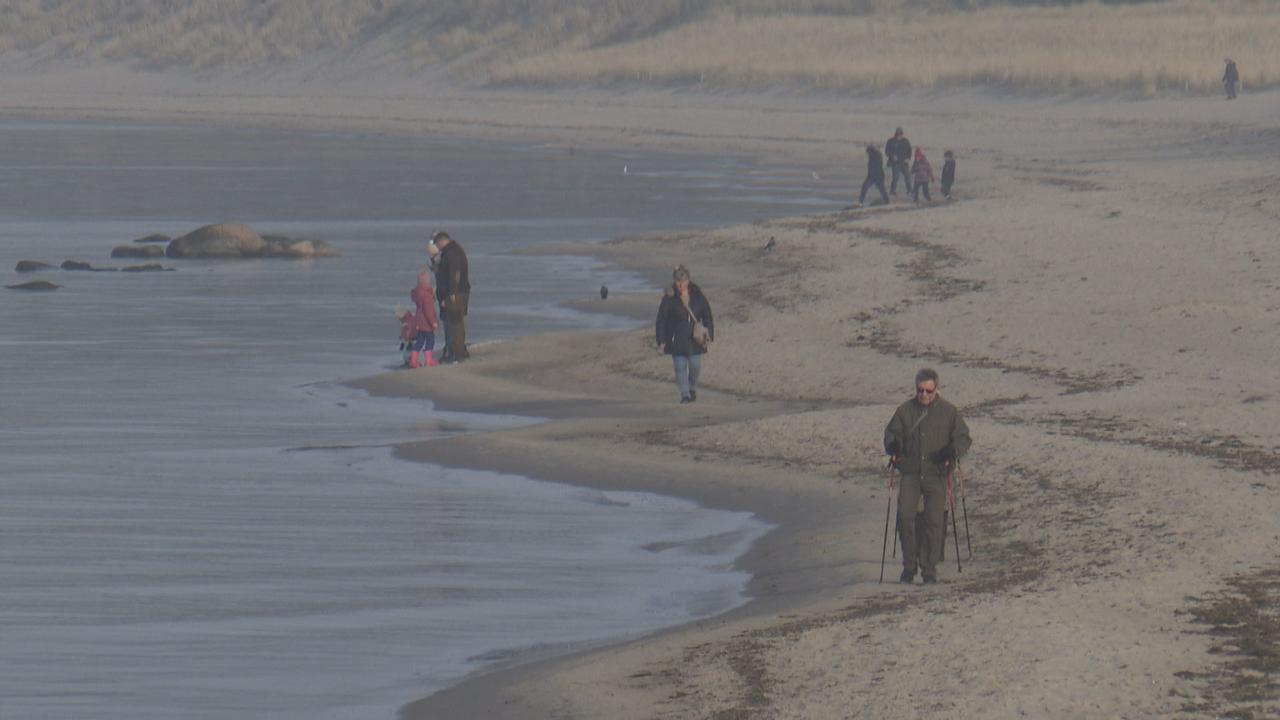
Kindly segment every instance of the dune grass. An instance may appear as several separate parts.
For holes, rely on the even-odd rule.
[[[734,87],[802,86],[850,90],[968,86],[1005,87],[1051,92],[1125,91],[1148,95],[1162,91],[1219,92],[1224,57],[1235,58],[1246,88],[1280,85],[1280,4],[1268,2],[1185,0],[1179,2],[1136,5],[1086,4],[1062,7],[990,7],[972,11],[888,12],[866,17],[717,14],[643,40],[589,49],[562,49],[493,65],[490,78],[500,83],[597,84],[634,83],[652,84],[703,83]]]
[[[9,0],[0,4],[0,52],[21,51],[88,62],[121,61],[152,68],[210,68],[269,65],[314,55],[347,53],[374,46],[390,58],[413,67],[446,66],[462,77],[498,83],[555,85],[692,84],[738,88],[789,86],[851,90],[993,86],[1052,92],[1124,91],[1151,94],[1162,91],[1218,92],[1223,57],[1237,59],[1246,89],[1280,85],[1280,3],[1275,0],[1184,0],[1121,5],[1013,6],[982,0]]]

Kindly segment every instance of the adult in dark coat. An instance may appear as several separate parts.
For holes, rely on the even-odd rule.
[[[695,318],[708,332],[708,345],[714,338],[714,324],[710,305],[700,288],[691,282],[688,270],[681,264],[673,271],[673,284],[665,293],[659,308],[655,327],[657,343],[664,353],[672,357],[674,372],[682,403],[696,402],[697,396],[696,387],[702,366],[702,358],[707,348],[694,339],[694,324]]]
[[[893,136],[885,145],[885,157],[892,172],[892,179],[890,185],[890,194],[896,195],[896,190],[899,178],[903,180],[905,191],[910,194],[913,189],[912,179],[908,167],[912,159],[912,147],[905,135],[902,127],[897,127]]]
[[[1232,59],[1225,59],[1225,72],[1224,70],[1223,82],[1226,94],[1228,100],[1237,98],[1240,79],[1237,67],[1235,63]]]
[[[885,187],[884,159],[879,150],[873,145],[866,145],[867,161],[867,173],[861,188],[858,204],[863,206],[868,190],[872,187],[878,188],[883,204],[889,204],[889,197]]]
[[[458,362],[470,358],[466,345],[465,317],[468,313],[470,288],[468,262],[464,249],[445,232],[436,232],[432,239],[439,252],[436,274],[436,293],[444,315],[446,345],[441,362]]]
[[[900,405],[886,427],[884,437],[885,450],[900,473],[898,505],[899,532],[903,553],[903,570],[899,580],[905,583],[913,582],[918,565],[925,583],[936,582],[936,574],[945,538],[944,520],[947,502],[946,478],[953,464],[969,450],[972,443],[967,425],[956,407],[938,395],[940,385],[937,371],[924,367],[915,376],[915,396]],[[917,523],[917,506],[922,496],[924,504],[924,547],[918,547]]]

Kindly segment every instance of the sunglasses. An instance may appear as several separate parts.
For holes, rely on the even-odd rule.
[[[916,390],[918,394],[931,395],[937,392],[937,388],[929,389],[918,387],[917,386]]]

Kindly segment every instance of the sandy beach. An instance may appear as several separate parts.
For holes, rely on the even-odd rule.
[[[1280,93],[1246,94],[1233,104],[1209,97],[1109,98],[1015,97],[990,93],[916,94],[856,98],[822,95],[461,89],[423,77],[311,81],[299,76],[199,78],[128,71],[12,68],[0,83],[0,113],[9,118],[175,122],[332,129],[752,155],[794,162],[846,162],[860,182],[865,142],[881,145],[898,124],[940,169],[943,148],[955,150],[959,167],[954,201],[916,205],[899,196],[892,206],[763,219],[717,230],[622,238],[589,248],[571,247],[665,283],[674,264],[686,264],[714,307],[717,331],[697,404],[678,406],[669,360],[655,351],[649,327],[618,333],[560,333],[477,347],[469,363],[357,380],[372,393],[429,397],[442,408],[548,417],[542,425],[399,448],[404,457],[597,487],[652,491],[755,514],[778,526],[738,562],[753,574],[749,603],[727,615],[611,646],[500,668],[404,708],[406,718],[1268,717],[1280,712],[1276,681],[1280,431],[1276,427],[1280,251],[1276,247]],[[944,395],[966,414],[976,442],[965,463],[974,555],[958,573],[950,543],[939,586],[877,584],[886,496],[881,432],[924,364],[940,370]],[[657,293],[602,300],[610,311],[651,318]]]

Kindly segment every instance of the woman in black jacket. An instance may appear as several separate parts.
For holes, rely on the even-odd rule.
[[[682,264],[674,269],[673,284],[665,293],[660,305],[656,322],[656,341],[663,352],[672,356],[676,380],[681,396],[681,403],[695,402],[697,398],[696,385],[701,369],[703,355],[714,336],[713,316],[708,301],[698,286],[692,283],[687,269]]]

